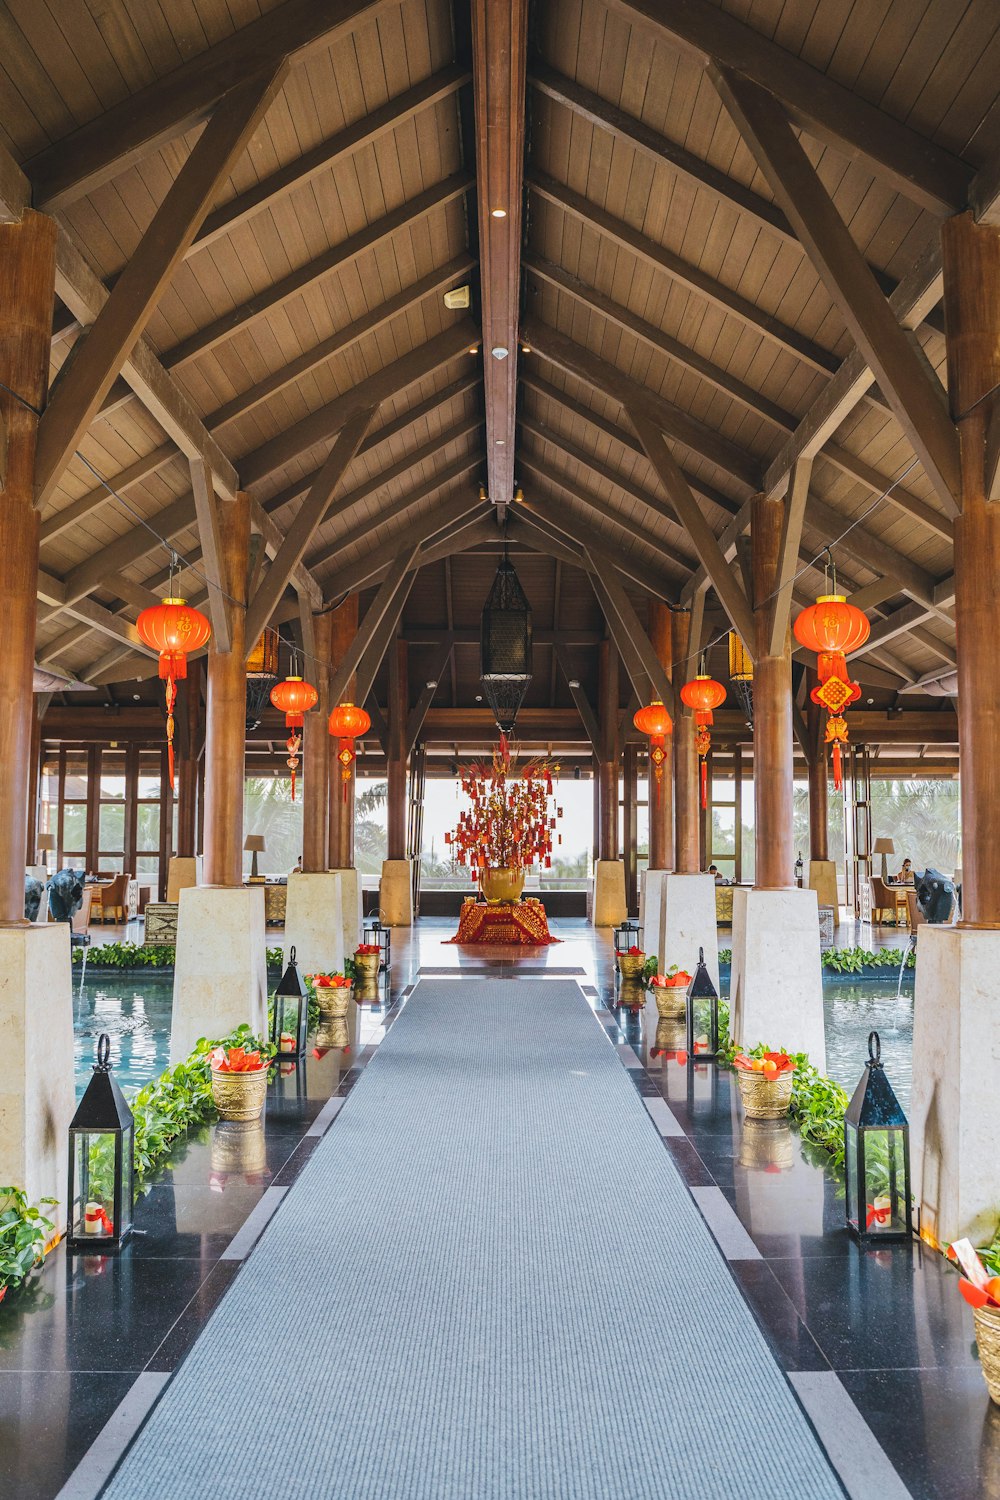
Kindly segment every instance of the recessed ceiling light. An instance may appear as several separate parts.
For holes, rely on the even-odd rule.
[[[505,218],[507,211],[503,208],[498,207],[493,209],[491,212],[492,217],[500,219]]]
[[[438,686],[437,680],[428,680],[426,683],[426,687],[429,689],[434,689]]]
[[[483,701],[482,695],[475,695],[475,702],[480,703]]]
[[[570,679],[568,684],[571,689],[576,689],[580,687],[580,681],[577,679]]]
[[[494,358],[501,360],[505,359],[508,355],[509,352],[507,348],[503,346],[497,346],[492,348],[491,352]]]
[[[479,346],[475,344],[470,346],[469,347],[468,352],[471,354],[477,354],[479,350]]]
[[[499,439],[495,439],[495,446],[505,446],[505,439]]]

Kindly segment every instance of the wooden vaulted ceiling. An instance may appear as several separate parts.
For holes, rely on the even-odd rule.
[[[625,630],[617,589],[642,620],[648,595],[705,606],[708,635],[746,617],[738,553],[754,492],[786,493],[802,524],[790,554],[797,598],[817,590],[828,543],[843,583],[874,619],[863,674],[886,701],[955,667],[951,566],[956,446],[945,397],[940,222],[967,207],[986,220],[997,215],[1000,17],[993,0],[724,0],[470,0],[189,0],[12,0],[0,10],[0,209],[15,218],[25,204],[55,215],[60,227],[51,391],[39,438],[42,553],[37,660],[99,685],[150,675],[131,623],[167,580],[166,539],[182,558],[181,586],[197,600],[211,575],[213,498],[249,489],[261,552],[258,612],[291,622],[357,586],[372,592],[397,558],[421,575],[402,616],[404,629],[453,616],[455,579],[485,581],[498,517],[539,558],[533,589],[575,628],[594,593]],[[554,653],[544,664],[551,702],[571,700]],[[471,701],[472,662],[451,680],[452,701]],[[443,293],[471,284],[471,310],[447,310]]]

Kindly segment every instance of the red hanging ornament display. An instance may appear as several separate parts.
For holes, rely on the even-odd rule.
[[[652,767],[657,785],[657,799],[659,803],[662,789],[663,768],[666,760],[666,736],[672,732],[672,720],[662,701],[654,699],[651,703],[639,709],[633,717],[634,727],[649,737],[649,760]]]
[[[858,649],[870,635],[870,623],[862,611],[849,603],[843,595],[833,593],[820,596],[815,604],[804,609],[794,622],[793,631],[799,643],[817,653],[817,670],[820,681],[810,694],[814,702],[827,709],[828,717],[824,743],[832,745],[832,763],[834,786],[839,790],[842,784],[841,746],[848,742],[848,728],[842,713],[861,695],[860,685],[849,678],[846,659],[849,652]]]
[[[461,789],[470,799],[472,809],[461,810],[456,828],[444,835],[455,862],[468,868],[475,883],[484,870],[502,868],[527,870],[535,863],[550,869],[553,845],[561,840],[554,830],[562,809],[549,804],[554,797],[553,776],[559,768],[546,761],[529,761],[518,774],[514,774],[512,754],[506,736],[502,736],[490,762],[478,762],[461,770]]]
[[[145,645],[158,652],[160,678],[166,681],[166,723],[170,784],[174,786],[174,709],[176,701],[176,681],[187,676],[187,654],[206,645],[211,637],[211,626],[206,616],[181,598],[167,597],[158,605],[144,609],[139,615],[136,624],[137,633]]]
[[[295,801],[296,773],[301,751],[304,714],[316,706],[319,697],[317,689],[297,675],[290,674],[288,678],[273,687],[270,694],[271,703],[285,714],[285,726],[290,731],[286,744],[287,758],[286,762],[291,774],[291,797]]]
[[[711,747],[710,728],[714,722],[713,711],[724,702],[727,695],[724,686],[703,672],[681,687],[680,694],[682,702],[694,711],[696,730],[696,746],[700,761],[700,780],[701,808],[707,808],[707,757]]]
[[[353,763],[356,757],[354,740],[368,732],[371,726],[370,716],[365,710],[351,703],[340,703],[329,714],[328,729],[330,735],[338,738],[338,760],[341,766],[342,794],[345,804],[348,796],[348,784],[351,780]]]

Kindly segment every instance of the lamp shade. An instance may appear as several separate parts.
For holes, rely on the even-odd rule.
[[[245,839],[244,848],[245,852],[264,852],[266,848],[266,843],[264,837],[260,835],[249,834]]]
[[[37,836],[37,847],[39,851],[44,852],[55,850],[56,846],[56,839],[54,834],[50,832],[40,832]]]
[[[893,839],[890,837],[880,837],[876,839],[873,848],[873,853],[881,855],[892,855],[896,853]]]

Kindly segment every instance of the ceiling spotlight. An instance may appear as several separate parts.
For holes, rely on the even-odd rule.
[[[505,440],[501,438],[497,438],[499,439],[495,439],[495,446],[505,446]]]
[[[471,287],[467,284],[445,292],[443,298],[445,306],[451,310],[460,310],[469,309],[471,302]]]
[[[491,216],[500,219],[505,218],[507,212],[504,208],[498,207],[491,210]]]
[[[513,499],[515,503],[523,503],[524,499],[524,495],[523,488],[519,485],[515,487]]]
[[[479,487],[479,498],[481,502],[486,502],[488,499],[488,493],[485,484],[481,483]]]
[[[474,344],[469,347],[468,352],[471,354],[476,354],[479,352],[479,348],[478,344]]]
[[[436,689],[437,685],[438,685],[437,680],[427,680],[426,685],[427,689],[431,690]]]
[[[568,684],[571,689],[577,689],[580,687],[580,683],[579,679],[569,679]]]
[[[136,692],[133,696],[133,701],[137,702],[141,701],[141,695]]]
[[[865,700],[867,705],[873,705],[875,701],[873,697],[869,697]]]
[[[482,703],[483,699],[482,695],[475,695],[475,703]]]
[[[501,360],[505,359],[508,355],[509,352],[506,346],[497,346],[492,348],[491,352],[494,358]]]
[[[521,351],[526,354],[531,353],[531,347],[528,343],[521,344]]]

